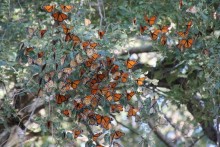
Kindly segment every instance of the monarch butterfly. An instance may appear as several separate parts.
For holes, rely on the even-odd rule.
[[[100,93],[103,95],[108,94],[106,93],[110,90],[109,87],[105,87],[101,89],[100,88]]]
[[[89,85],[90,83],[90,87],[94,86],[94,84],[98,83],[97,79],[95,78],[94,78],[91,80],[90,81]]]
[[[165,45],[167,42],[167,37],[164,35],[162,36],[160,41],[161,45]]]
[[[110,71],[111,74],[112,72],[112,74],[119,70],[119,66],[115,64],[114,64]]]
[[[38,58],[42,58],[44,54],[44,52],[42,51],[38,53]]]
[[[57,5],[47,5],[43,6],[43,8],[46,12],[51,13],[54,9],[56,6]]]
[[[27,47],[24,52],[24,55],[28,55],[29,53],[30,52],[34,50],[34,48],[32,47]]]
[[[90,45],[90,42],[88,41],[84,41],[86,42],[82,42],[82,46],[84,50],[85,49]]]
[[[85,26],[89,26],[91,24],[91,20],[86,18],[85,17],[84,22]]]
[[[40,35],[42,39],[47,30],[40,30]]]
[[[91,105],[94,109],[95,108],[98,106],[99,102],[100,99],[94,96],[91,101]]]
[[[107,130],[111,129],[110,128],[110,125],[112,124],[110,124],[112,120],[113,119],[107,116],[102,116],[98,114],[95,115],[95,117],[98,125],[99,123],[101,126]]]
[[[62,26],[64,34],[66,34],[70,33],[70,32],[73,28],[73,27],[72,25],[69,29],[65,24],[62,24]]]
[[[114,101],[116,102],[120,100],[122,96],[122,94],[117,93],[116,92],[113,96]]]
[[[83,103],[86,105],[90,105],[91,103],[91,101],[94,96],[93,95],[89,95],[85,97],[84,96]]]
[[[110,91],[108,91],[105,95],[106,99],[109,101],[110,101],[114,98],[113,97]]]
[[[140,34],[143,34],[145,30],[149,29],[146,27],[148,26],[142,26],[140,23]]]
[[[81,81],[80,80],[76,80],[71,83],[71,87],[74,89],[76,89],[78,85]]]
[[[158,36],[158,34],[162,31],[158,29],[156,30],[155,30],[149,34],[151,34],[151,39],[153,40],[157,40]]]
[[[127,79],[129,75],[128,73],[122,73],[121,80],[121,82],[125,83],[126,81],[127,83]]]
[[[102,81],[106,76],[106,74],[104,73],[100,74],[98,74],[95,76],[97,80],[98,84],[100,82],[102,82]]]
[[[111,138],[114,139],[118,139],[125,135],[126,134],[120,131],[115,131],[115,132],[111,134]]]
[[[152,16],[151,18],[148,18],[145,14],[144,18],[147,24],[149,24],[151,27],[154,23],[155,25],[155,22],[157,18],[156,16]]]
[[[123,106],[120,104],[112,104],[111,106],[110,104],[111,110],[112,113],[118,112],[116,113],[120,113],[120,111],[123,111]]]
[[[73,41],[73,47],[74,47],[79,44],[80,44],[81,41],[79,37],[75,35],[72,35],[71,37]]]
[[[138,111],[140,111],[138,109],[133,107],[134,106],[130,106],[130,110],[129,108],[127,117],[134,116],[136,116]]]
[[[106,58],[107,66],[110,66],[108,67],[112,66],[115,59],[116,58],[111,58],[107,56]]]
[[[92,63],[93,63],[93,59],[90,58],[86,61],[85,62],[86,67],[91,67]]]
[[[114,89],[117,85],[117,83],[115,82],[110,82],[109,85],[110,88]]]
[[[186,28],[186,32],[190,32],[189,31],[192,25],[192,20],[191,20],[187,23]]]
[[[90,68],[91,72],[92,71],[98,70],[97,71],[100,69],[101,65],[100,63],[93,63]]]
[[[56,96],[56,103],[59,104],[60,104],[68,100],[70,96],[67,95],[67,96],[62,95],[58,94]]]
[[[91,94],[96,94],[98,92],[99,88],[99,84],[97,83],[95,84],[91,87]]]
[[[105,31],[98,30],[98,34],[100,39],[102,39],[105,33]]]
[[[181,9],[183,5],[183,4],[182,0],[179,0],[179,9]]]
[[[167,33],[169,30],[169,26],[164,26],[160,29],[162,33]]]
[[[184,32],[180,31],[182,32],[177,32],[177,33],[180,37],[185,38],[188,36],[188,32]]]
[[[94,61],[100,57],[101,57],[101,55],[97,53],[94,53],[92,56],[93,61]]]
[[[68,33],[67,33],[65,37],[65,42],[68,42],[72,40],[72,34]]]
[[[142,78],[139,78],[135,80],[138,86],[140,86],[144,84],[145,77],[140,77]]]
[[[74,135],[74,139],[75,139],[84,131],[82,130],[73,130]]]
[[[132,69],[137,63],[137,61],[133,60],[129,60],[129,58],[126,62],[126,66],[128,69]]]
[[[97,141],[98,137],[102,135],[104,133],[100,132],[95,134],[92,136],[93,141]]]
[[[105,147],[101,145],[100,145],[96,145],[96,147]]]
[[[62,22],[67,19],[68,19],[68,16],[67,15],[63,13],[58,11],[58,12],[53,13],[52,16],[53,17],[55,21]]]
[[[176,46],[180,49],[185,48],[190,48],[191,47],[193,43],[193,39],[184,39],[180,40],[178,45]]]
[[[81,102],[77,102],[75,99],[74,101],[73,105],[74,103],[74,108],[77,110],[79,110],[83,108],[84,106],[85,105]]]
[[[70,110],[63,110],[62,112],[65,116],[69,117],[70,115]]]
[[[74,7],[71,5],[65,5],[61,4],[60,6],[63,12],[70,12]]]
[[[122,72],[118,71],[116,72],[112,75],[112,77],[115,81],[116,80],[120,79],[121,75],[121,73]]]
[[[97,48],[95,47],[98,46],[98,43],[92,42],[94,43],[91,43],[89,44],[92,49],[93,49]]]
[[[65,69],[64,67],[63,72],[67,74],[72,74],[70,73],[74,70],[72,68],[68,67],[66,68]]]
[[[128,93],[127,94],[127,99],[128,101],[132,99],[131,98],[136,94],[134,93],[136,92],[132,91]]]

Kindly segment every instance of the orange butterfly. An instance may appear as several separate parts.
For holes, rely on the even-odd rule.
[[[116,80],[120,79],[122,72],[118,71],[116,72],[112,75],[112,77],[115,81]]]
[[[120,113],[120,111],[123,111],[123,106],[120,104],[112,104],[111,106],[110,104],[111,110],[112,113],[118,112],[116,113]]]
[[[186,26],[186,32],[190,32],[189,31],[192,25],[192,20],[188,22]]]
[[[182,50],[184,48],[190,48],[191,47],[193,43],[193,39],[183,39],[181,40],[180,40],[178,45],[177,46],[178,48]]]
[[[157,40],[158,36],[158,34],[162,31],[158,29],[157,30],[153,30],[155,31],[150,33],[151,35],[151,39],[153,40]]]
[[[68,100],[70,96],[66,96],[58,94],[56,96],[56,103],[59,104],[60,104]]]
[[[91,94],[96,94],[98,92],[99,88],[99,84],[97,83],[95,84],[91,87]]]
[[[65,116],[69,117],[70,115],[70,110],[63,110],[62,112]]]
[[[137,63],[138,62],[134,60],[130,60],[128,59],[125,64],[127,65],[125,66],[129,69],[132,69]]]
[[[147,24],[149,24],[151,27],[154,23],[155,25],[155,22],[157,18],[156,16],[152,16],[151,18],[148,18],[145,14],[144,18]]]
[[[101,57],[101,55],[97,53],[94,53],[92,56],[93,61],[94,61],[99,58]]]
[[[43,6],[43,8],[46,12],[51,13],[54,9],[56,6],[57,5],[47,5]]]
[[[146,26],[142,26],[140,23],[140,33],[143,34],[146,29],[147,31],[148,27]]]
[[[97,141],[98,137],[102,135],[104,133],[100,132],[95,134],[92,136],[93,141]]]
[[[82,42],[82,46],[84,50],[85,49],[90,45],[90,42],[88,41],[84,41],[86,42]]]
[[[127,83],[127,79],[129,75],[128,73],[122,73],[121,78],[121,82],[125,83],[126,81]]]
[[[75,139],[84,131],[82,130],[73,130],[74,135],[74,139]]]
[[[28,55],[29,53],[30,52],[34,50],[34,48],[32,47],[27,47],[24,52],[24,55]]]
[[[117,83],[115,82],[110,82],[109,85],[110,88],[114,89],[117,85]]]
[[[73,28],[73,27],[72,25],[69,29],[65,24],[62,24],[63,32],[66,34],[70,33],[70,32]]]
[[[115,59],[115,58],[106,57],[107,66],[112,66]]]
[[[102,39],[105,33],[105,31],[102,31],[98,30],[98,34],[100,39]]]
[[[58,11],[58,12],[53,13],[52,16],[53,17],[55,21],[61,22],[69,18],[68,17],[67,15],[63,13]]]
[[[40,30],[40,35],[42,39],[47,30]]]
[[[100,74],[95,75],[95,79],[96,78],[98,83],[102,82],[102,81],[106,76],[106,74],[104,73]]]
[[[188,36],[188,32],[184,32],[180,31],[182,32],[177,32],[177,33],[180,37],[185,38]]]
[[[161,33],[167,33],[169,30],[169,26],[164,26],[160,29],[161,31]]]
[[[116,92],[113,96],[114,101],[116,102],[120,100],[122,96],[122,94],[117,93]]]
[[[107,130],[109,130],[111,125],[112,124],[110,124],[112,120],[113,119],[107,116],[102,116],[98,114],[95,115],[95,116],[97,123],[98,124],[99,124],[104,128]]]
[[[72,40],[72,34],[68,33],[67,33],[65,37],[65,42],[68,42]]]
[[[164,34],[161,38],[160,43],[161,41],[161,45],[165,45],[167,42],[167,38]]]
[[[79,37],[75,35],[72,35],[71,37],[73,41],[73,45],[74,47],[79,44],[80,44],[81,41]]]
[[[100,92],[102,95],[106,95],[109,90],[110,92],[110,88],[109,87],[105,87],[101,89],[100,88]]]
[[[125,135],[126,134],[120,131],[115,131],[115,132],[111,134],[111,138],[114,139],[118,139]]]
[[[70,12],[74,7],[71,5],[65,5],[61,4],[60,6],[63,12]]]
[[[109,101],[110,101],[114,98],[113,97],[110,91],[108,91],[105,95],[106,99]]]
[[[85,62],[86,67],[91,67],[92,63],[93,63],[93,59],[91,58],[90,58],[86,61]]]
[[[134,93],[136,92],[132,91],[128,93],[127,94],[127,100],[131,100],[131,98],[136,94]]]
[[[111,74],[112,72],[112,74],[119,70],[119,66],[115,64],[114,64],[110,71]]]
[[[127,114],[128,117],[132,116],[136,116],[138,111],[140,111],[138,109],[133,107],[134,106],[130,106],[130,109],[128,111],[128,116]]]
[[[79,110],[83,108],[84,106],[85,105],[81,102],[77,102],[75,99],[74,101],[73,105],[74,103],[74,108],[77,110]]]
[[[98,43],[93,42],[89,44],[92,49],[93,49],[97,48],[95,47],[98,46]]]
[[[139,78],[135,80],[138,86],[139,85],[140,86],[144,84],[145,78],[146,77],[141,77],[143,78]]]
[[[38,58],[42,58],[44,56],[44,52],[42,51],[38,53]]]
[[[80,80],[76,80],[71,83],[71,87],[74,89],[76,89],[78,85],[81,81]]]

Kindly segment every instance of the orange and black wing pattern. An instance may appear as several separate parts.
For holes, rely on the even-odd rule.
[[[55,21],[62,22],[67,19],[68,19],[68,16],[67,15],[63,13],[58,11],[58,12],[53,13],[52,16],[53,17]]]

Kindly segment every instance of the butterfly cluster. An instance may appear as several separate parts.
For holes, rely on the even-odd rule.
[[[149,30],[149,32],[150,36],[153,41],[160,40],[160,44],[162,45],[166,45],[167,43],[167,36],[170,31],[170,26],[166,25],[165,26],[161,26],[156,24],[157,20],[157,16],[153,16],[149,18],[146,14],[144,17],[144,20],[147,25],[143,26],[145,25],[140,24],[140,34],[142,35]],[[183,31],[177,32],[177,36],[181,38],[178,42],[177,46],[176,47],[180,49],[182,51],[187,48],[188,48],[192,47],[193,41],[193,39],[188,37],[189,32],[192,25],[192,21],[189,21],[186,26],[186,27],[185,31]],[[137,19],[136,21],[136,17],[134,20],[133,18],[133,24],[136,25]],[[158,26],[160,27],[157,27]]]
[[[140,93],[136,92],[138,88],[145,85],[146,78],[135,74],[132,70],[138,63],[136,60],[128,59],[124,61],[120,60],[109,52],[107,50],[104,54],[98,41],[104,40],[105,31],[98,31],[99,38],[87,40],[75,34],[74,26],[69,25],[64,21],[68,19],[67,13],[71,12],[75,8],[71,5],[60,5],[61,11],[55,12],[56,6],[54,5],[47,5],[42,7],[47,13],[51,13],[54,21],[57,21],[59,26],[57,27],[53,34],[55,39],[49,38],[53,41],[48,42],[48,50],[42,50],[35,46],[25,46],[23,52],[24,56],[28,58],[28,63],[31,65],[38,65],[40,68],[38,75],[38,83],[39,89],[37,94],[39,98],[53,93],[53,99],[48,101],[53,108],[55,116],[61,116],[66,119],[76,122],[78,127],[72,128],[71,132],[74,139],[76,139],[86,131],[78,128],[84,125],[91,127],[98,127],[103,131],[98,133],[92,133],[90,138],[96,145],[101,147],[98,142],[98,138],[103,135],[110,134],[105,132],[111,132],[109,137],[113,144],[116,139],[120,138],[126,134],[116,129],[116,126],[111,123],[115,120],[114,115],[122,112],[126,112],[128,118],[133,117],[138,118],[140,109],[135,103],[135,101]],[[51,33],[53,31],[44,29],[40,31],[39,38],[44,39],[47,32]],[[50,130],[54,124],[54,120],[49,117],[46,126]]]

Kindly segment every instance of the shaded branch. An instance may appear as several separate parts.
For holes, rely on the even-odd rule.
[[[165,144],[169,147],[175,147],[175,145],[172,141],[167,138],[157,129],[151,119],[148,123],[149,127],[153,130],[156,136]]]

